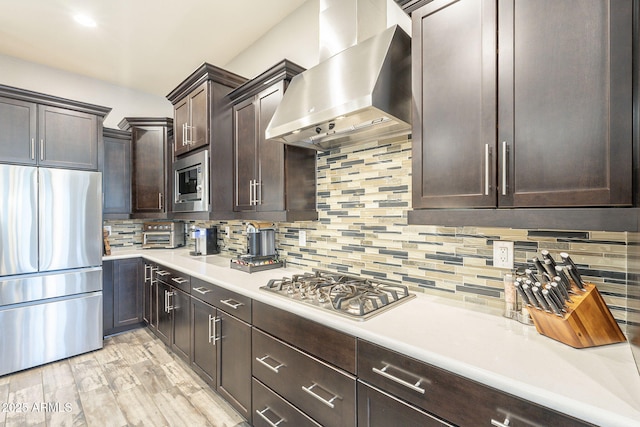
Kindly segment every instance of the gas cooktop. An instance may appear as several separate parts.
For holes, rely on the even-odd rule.
[[[406,286],[384,282],[374,279],[369,279],[332,272],[319,270],[312,273],[306,273],[280,279],[273,279],[260,289],[303,303],[328,310],[340,315],[357,320],[365,320],[415,296],[409,292]]]

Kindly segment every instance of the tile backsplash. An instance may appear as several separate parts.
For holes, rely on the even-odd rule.
[[[309,270],[315,268],[335,270],[407,284],[412,290],[470,302],[469,306],[503,308],[503,275],[509,271],[492,266],[492,243],[497,240],[514,241],[515,267],[521,269],[530,265],[530,260],[546,248],[559,260],[559,252],[569,252],[588,280],[596,284],[618,322],[625,325],[628,321],[627,280],[628,233],[555,231],[497,228],[424,226],[407,224],[407,213],[411,208],[411,142],[405,138],[349,146],[319,154],[317,160],[317,196],[318,220],[292,223],[277,223],[276,243],[280,256],[290,264]],[[197,226],[218,226],[221,253],[231,257],[246,252],[245,222],[240,221],[192,222]],[[113,228],[110,243],[114,248],[141,245],[142,239],[141,220],[105,221]],[[302,229],[306,234],[306,246],[299,247],[299,234]],[[224,229],[228,226],[231,232],[230,238],[225,236]]]

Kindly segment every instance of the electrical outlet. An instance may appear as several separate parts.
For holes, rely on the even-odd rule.
[[[103,226],[103,230],[107,232],[108,233],[107,236],[110,236],[112,232],[112,227],[110,226]]]
[[[498,268],[513,269],[514,265],[514,243],[509,241],[493,241],[493,266]]]
[[[231,232],[230,233],[230,228],[229,226],[225,226],[225,233],[227,238],[230,238]]]
[[[306,231],[304,230],[299,230],[299,246],[304,247],[306,246]]]

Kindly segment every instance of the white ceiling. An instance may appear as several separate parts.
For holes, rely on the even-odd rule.
[[[0,54],[6,55],[72,72],[161,96],[165,95],[204,61],[222,67],[302,4],[306,0],[0,0]],[[97,22],[97,28],[82,27],[74,22],[73,15],[79,12],[91,15]]]

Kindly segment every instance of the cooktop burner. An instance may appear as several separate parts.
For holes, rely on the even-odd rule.
[[[336,313],[353,319],[364,320],[414,296],[408,290],[406,286],[332,272],[319,270],[313,273],[308,273],[270,280],[267,285],[260,288],[297,301],[332,311]]]

